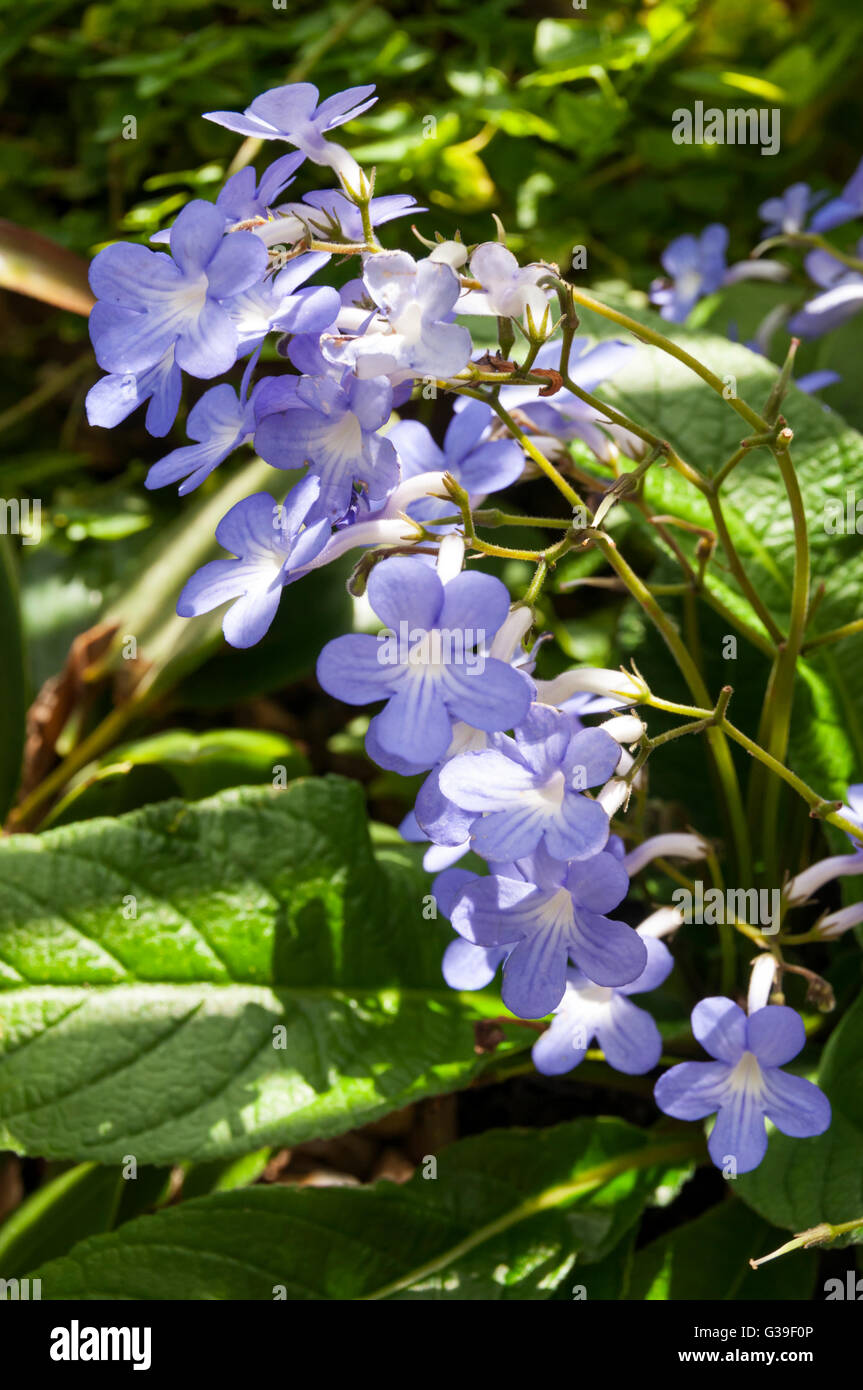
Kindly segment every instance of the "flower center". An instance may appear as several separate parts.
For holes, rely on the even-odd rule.
[[[763,1075],[757,1057],[750,1051],[744,1051],[740,1059],[731,1072],[728,1079],[728,1084],[736,1091],[744,1091],[754,1096],[760,1096],[763,1091]]]

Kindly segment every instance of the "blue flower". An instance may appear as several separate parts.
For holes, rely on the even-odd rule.
[[[440,770],[440,790],[458,807],[477,816],[471,826],[472,847],[486,859],[504,862],[526,857],[542,844],[553,858],[564,861],[589,859],[603,849],[609,834],[609,819],[602,807],[582,794],[584,788],[604,784],[613,774],[622,754],[619,744],[608,734],[597,728],[577,729],[568,716],[545,705],[534,704],[511,740],[497,740],[497,747],[458,755]]]
[[[457,936],[446,948],[442,963],[442,972],[447,985],[453,989],[470,991],[481,990],[489,984],[508,954],[507,947],[483,947]],[[456,868],[448,868],[437,875],[432,884],[432,893],[439,911],[448,919],[465,886],[479,879],[478,875],[470,871]]]
[[[844,224],[853,219],[863,215],[863,158],[839,195],[825,204],[814,216],[811,225],[814,232],[822,233]]]
[[[329,254],[316,252],[299,256],[275,275],[263,280],[225,302],[223,307],[236,328],[238,340],[238,353],[242,355],[259,347],[268,333],[274,329],[286,333],[317,334],[334,322],[339,312],[341,301],[337,290],[328,285],[298,288],[329,261]]]
[[[325,337],[322,341],[323,354],[336,363],[352,367],[360,378],[388,375],[398,382],[412,376],[449,377],[456,375],[469,361],[473,343],[467,329],[449,321],[460,294],[459,279],[448,265],[425,259],[417,263],[407,252],[387,250],[368,257],[362,278],[370,299],[380,312],[359,336]]]
[[[507,948],[503,974],[502,999],[507,1008],[520,1017],[543,1017],[559,1006],[566,988],[568,962],[572,962],[594,984],[617,987],[638,979],[648,962],[645,943],[630,926],[603,915],[621,903],[628,889],[628,875],[616,855],[605,851],[584,862],[562,865],[542,852],[466,883],[451,909],[452,926],[469,942],[485,948]]]
[[[764,237],[783,234],[797,233],[805,229],[807,217],[814,206],[823,198],[824,194],[813,194],[809,186],[801,182],[790,186],[781,196],[769,198],[758,207],[759,216],[768,224],[764,229]]]
[[[714,223],[705,228],[699,238],[687,233],[674,239],[663,252],[661,259],[663,267],[674,282],[668,287],[658,280],[651,285],[651,301],[660,306],[661,317],[672,322],[683,323],[698,300],[717,290],[721,285],[726,272],[726,255],[729,233],[724,224]]]
[[[593,984],[581,971],[569,970],[566,977],[566,991],[549,1028],[532,1047],[532,1057],[537,1070],[544,1075],[559,1075],[570,1071],[582,1061],[592,1040],[596,1039],[610,1066],[626,1074],[644,1074],[657,1065],[662,1051],[661,1035],[652,1015],[632,1003],[629,996],[651,991],[663,983],[673,968],[673,958],[662,941],[653,937],[643,938],[648,960],[641,974],[630,983],[615,988]]]
[[[586,403],[563,387],[547,400],[539,396],[540,386],[502,387],[501,400],[508,410],[518,409],[541,433],[565,440],[581,438],[601,460],[610,461],[617,454],[610,436],[612,428],[610,424],[603,429],[595,407]],[[573,339],[569,362],[569,375],[576,385],[589,392],[621,370],[628,362],[635,347],[614,339],[591,347],[588,338]],[[543,369],[557,369],[560,363],[561,343],[559,339],[544,344],[537,355],[534,366]]]
[[[488,495],[500,491],[514,483],[523,472],[524,460],[521,448],[513,439],[490,439],[492,410],[483,402],[460,398],[446,431],[442,447],[435,442],[427,428],[417,420],[404,420],[395,425],[387,437],[395,447],[399,457],[402,481],[430,471],[451,473],[468,493],[475,507]],[[407,514],[428,524],[453,512],[453,502],[428,496],[409,505]]]
[[[294,176],[306,158],[301,151],[284,155],[275,161],[266,169],[259,183],[253,166],[246,166],[227,179],[216,199],[216,206],[223,212],[229,224],[260,218],[267,218],[282,192],[294,182]]]
[[[302,218],[314,232],[319,232],[323,238],[349,242],[363,243],[365,239],[361,210],[339,189],[308,191],[301,202],[289,204],[281,210],[284,214]],[[377,227],[397,218],[422,213],[428,209],[418,205],[414,196],[406,194],[396,194],[372,198],[369,204],[369,213],[372,227]]]
[[[264,383],[260,382],[250,397],[248,391],[251,374],[258,359],[253,356],[248,365],[241,384],[239,396],[231,385],[224,383],[211,388],[204,393],[189,413],[186,432],[196,443],[173,450],[150,468],[145,483],[146,489],[153,490],[183,479],[177,493],[182,496],[194,490],[238,447],[251,440],[256,426],[255,397]]]
[[[171,428],[175,420],[182,393],[182,374],[176,363],[174,349],[172,345],[153,366],[137,374],[133,372],[113,373],[104,377],[91,388],[86,399],[87,418],[91,426],[113,428],[124,420],[140,405],[149,400],[145,421],[146,430],[155,437],[163,437]]]
[[[177,614],[185,618],[206,613],[232,599],[237,600],[226,613],[222,625],[226,640],[234,647],[247,648],[257,643],[266,633],[276,613],[283,588],[298,576],[323,547],[330,534],[329,523],[317,513],[319,486],[317,478],[305,478],[295,486],[281,505],[267,492],[256,493],[233,506],[216,527],[216,539],[227,550],[234,552],[234,559],[212,561],[201,568],[187,582],[177,602]]]
[[[370,502],[383,502],[399,481],[398,457],[392,443],[377,432],[390,416],[393,390],[386,378],[359,380],[348,371],[330,370],[328,375],[301,377],[296,385],[295,408],[269,414],[261,421],[255,436],[255,447],[265,461],[280,469],[296,469],[308,464],[309,472],[321,480],[321,506],[333,520],[343,516],[351,504],[354,484],[362,485]]]
[[[227,371],[236,359],[238,343],[236,330],[221,302],[245,290],[262,278],[267,268],[267,252],[261,241],[250,232],[240,231],[224,235],[224,217],[211,203],[195,200],[182,210],[170,232],[170,257],[134,243],[116,243],[102,250],[90,266],[90,285],[98,300],[90,316],[90,334],[99,364],[111,373],[142,373],[155,366],[173,346],[177,365],[192,375],[206,380]]]
[[[317,676],[324,691],[351,705],[386,700],[385,708],[370,721],[369,736],[388,754],[420,767],[430,767],[444,757],[451,742],[453,722],[463,721],[485,731],[508,729],[525,717],[531,692],[523,677],[509,665],[478,650],[503,625],[509,610],[509,593],[496,578],[473,571],[458,574],[446,584],[422,559],[394,557],[377,564],[368,581],[367,595],[372,608],[388,629],[378,638],[368,634],[348,634],[328,642],[318,659]]]
[[[730,999],[715,997],[699,1001],[692,1013],[693,1034],[715,1062],[686,1062],[673,1067],[659,1079],[654,1090],[657,1104],[666,1113],[680,1120],[695,1120],[718,1114],[707,1144],[712,1161],[721,1168],[733,1159],[736,1174],[756,1169],[766,1153],[767,1141],[764,1120],[769,1119],[782,1133],[795,1137],[809,1137],[821,1134],[830,1126],[831,1112],[828,1100],[815,1084],[779,1069],[799,1053],[805,1042],[805,1029],[797,1012],[785,1006],[768,1005],[755,1010],[749,1017]]]
[[[328,142],[324,137],[328,132],[353,119],[374,104],[374,85],[359,86],[337,93],[318,104],[318,89],[310,83],[294,83],[271,89],[254,99],[243,114],[225,111],[204,113],[204,118],[242,135],[264,140],[282,139],[296,146],[312,162],[347,172],[356,170],[355,163],[341,146]]]
[[[468,314],[490,314],[506,317],[520,317],[530,311],[536,330],[540,329],[549,305],[550,290],[540,288],[538,281],[550,273],[548,266],[533,264],[521,267],[517,259],[505,246],[498,242],[487,242],[476,247],[470,255],[470,268],[472,276],[480,282],[481,289],[469,292],[463,296],[458,311]]]
[[[849,268],[825,251],[814,250],[805,257],[805,268],[811,279],[824,289],[789,320],[788,329],[793,336],[815,338],[836,328],[863,308],[863,274]],[[857,257],[863,255],[863,238],[857,245]]]

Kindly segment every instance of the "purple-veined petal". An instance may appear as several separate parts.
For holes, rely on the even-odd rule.
[[[653,1069],[659,1061],[662,1050],[662,1039],[658,1028],[651,1015],[620,994],[615,993],[605,1015],[597,1025],[597,1039],[607,1061],[614,1069],[627,1074],[643,1074]]]
[[[487,732],[496,732],[506,730],[523,719],[531,702],[532,690],[525,676],[506,663],[492,657],[485,657],[472,665],[449,663],[443,668],[441,678],[442,691],[448,707],[455,718]]]
[[[385,751],[407,759],[423,756],[430,762],[436,762],[444,756],[451,740],[452,724],[441,696],[438,682],[424,673],[422,676],[409,676],[400,683],[399,689],[376,718],[376,736]]]
[[[381,661],[382,646],[371,634],[348,634],[333,639],[325,645],[318,659],[316,671],[319,683],[328,694],[348,704],[359,705],[387,698],[395,693],[403,678],[402,668]]]
[[[681,1120],[696,1120],[704,1118],[716,1112],[722,1103],[728,1088],[729,1066],[721,1062],[685,1062],[672,1067],[659,1078],[654,1089],[655,1102],[664,1113]]]
[[[645,968],[647,955],[644,943],[634,930],[623,923],[578,907],[575,913],[570,950],[570,954],[577,967],[593,982],[599,985],[617,987],[635,980]]]
[[[767,1139],[763,1114],[757,1092],[747,1087],[741,1087],[727,1093],[720,1108],[708,1141],[708,1150],[715,1166],[725,1169],[733,1159],[735,1176],[752,1170],[760,1164],[767,1150]]]
[[[831,1122],[831,1106],[826,1096],[817,1086],[804,1078],[782,1072],[777,1068],[767,1068],[763,1075],[764,1094],[763,1099],[764,1114],[784,1134],[799,1138],[816,1136],[826,1131]]]

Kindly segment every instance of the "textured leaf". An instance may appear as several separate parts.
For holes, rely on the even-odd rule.
[[[863,574],[863,549],[856,534],[832,534],[825,527],[825,505],[845,502],[848,491],[863,498],[863,436],[817,402],[792,387],[781,409],[794,431],[792,454],[804,498],[810,536],[813,589],[822,580],[826,587],[809,635],[827,632],[859,617]],[[683,459],[711,477],[751,431],[725,402],[686,367],[656,348],[643,345],[601,394],[631,417],[672,443]],[[863,712],[858,695],[863,681],[863,639],[857,637],[814,651],[799,664],[789,759],[791,766],[824,795],[841,796],[863,767]],[[730,532],[753,585],[783,632],[787,627],[795,549],[791,513],[776,463],[766,449],[752,451],[724,482],[720,496]],[[679,341],[758,410],[763,406],[775,379],[776,368],[746,348],[710,334],[687,332],[627,303],[627,311]],[[653,467],[648,475],[644,494],[656,512],[671,513],[698,525],[713,526],[709,509],[701,495],[670,468]],[[708,569],[708,582],[718,597],[751,620],[752,615],[719,551]],[[620,330],[586,311],[582,326],[601,337]],[[745,684],[744,659],[751,648],[743,644],[738,682]],[[733,663],[725,662],[727,678],[735,685]]]
[[[96,820],[0,843],[0,1147],[51,1156],[118,1161],[130,1153],[142,1164],[227,1157],[265,1146],[343,1132],[424,1096],[466,1085],[481,1064],[473,1051],[476,1003],[449,992],[440,977],[440,957],[450,929],[422,920],[427,881],[405,858],[390,854],[379,864],[372,853],[359,786],[337,778],[293,782],[285,789],[239,789],[191,806],[171,801],[115,820]]]
[[[690,1164],[694,1150],[691,1138],[655,1137],[615,1119],[584,1120],[542,1131],[498,1130],[453,1144],[439,1154],[434,1174],[429,1160],[404,1187],[384,1181],[367,1188],[305,1190],[266,1185],[202,1198],[131,1223],[115,1234],[82,1242],[69,1256],[40,1268],[44,1299],[274,1299],[545,1299],[571,1275],[575,1261],[601,1260],[635,1222],[652,1191],[672,1173]],[[589,1284],[590,1268],[577,1276]]]

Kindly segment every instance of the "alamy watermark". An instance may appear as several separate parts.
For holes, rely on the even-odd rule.
[[[693,110],[678,107],[672,114],[673,127],[672,138],[675,144],[688,144],[759,145],[761,155],[774,155],[779,151],[781,115],[779,108],[704,108],[704,103],[698,99]]]
[[[23,545],[37,545],[41,538],[41,499],[4,499],[0,498],[0,535],[21,535]]]
[[[486,634],[483,628],[462,628],[451,630],[446,628],[424,629],[411,628],[407,620],[401,620],[397,634],[393,629],[385,628],[378,635],[378,662],[382,665],[440,666],[444,664],[464,667],[469,675],[482,674],[486,658],[485,646]]]
[[[738,922],[758,927],[763,935],[775,934],[779,929],[781,918],[781,893],[779,889],[768,889],[710,888],[706,890],[702,880],[695,880],[694,891],[687,888],[676,888],[671,895],[673,905],[679,908],[686,924],[695,923],[713,925]]]

